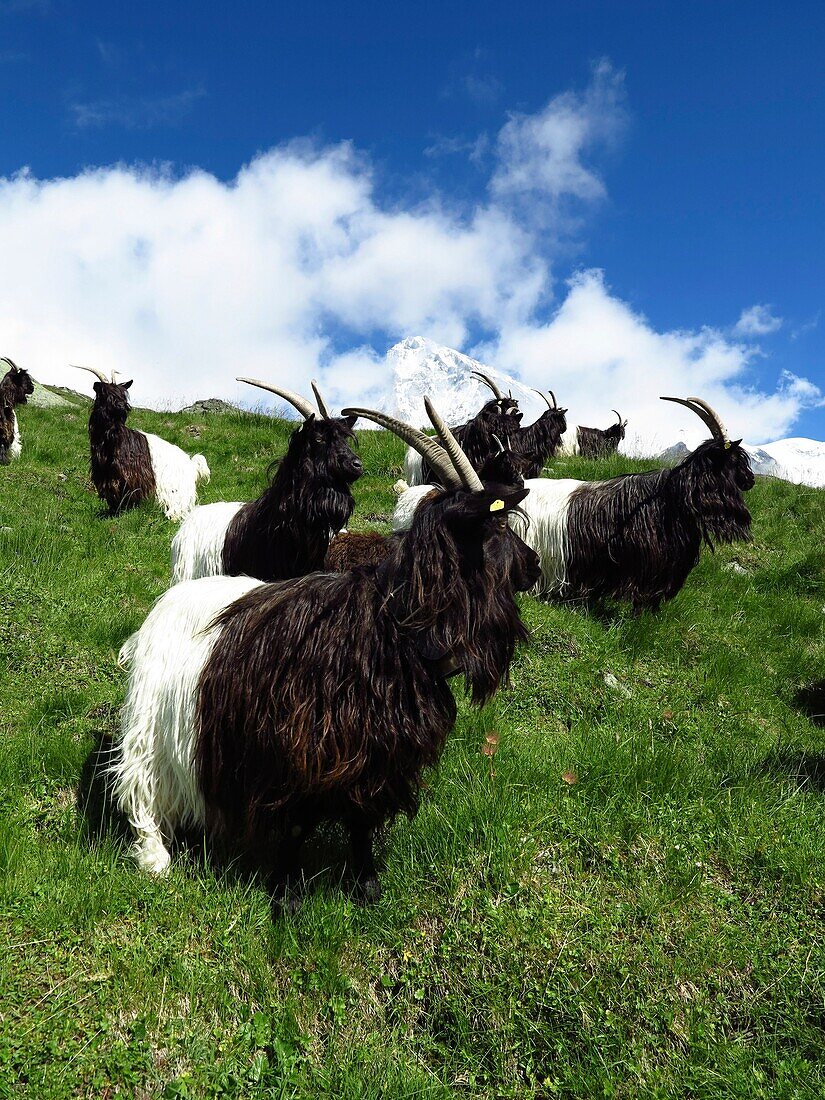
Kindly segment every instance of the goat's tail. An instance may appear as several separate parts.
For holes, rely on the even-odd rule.
[[[211,473],[205,457],[201,454],[196,454],[191,457],[192,464],[195,468],[196,474],[196,483],[202,481],[209,482],[211,477]]]

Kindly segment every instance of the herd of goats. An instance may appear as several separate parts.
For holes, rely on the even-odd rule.
[[[130,386],[93,370],[95,395],[89,419],[92,483],[112,514],[154,497],[180,526],[172,541],[172,585],[121,649],[120,662],[130,670],[121,726],[112,751],[110,776],[117,803],[130,822],[138,865],[157,874],[168,870],[175,833],[190,826],[203,831],[216,855],[245,859],[265,873],[273,904],[299,904],[301,845],[321,821],[340,822],[349,832],[356,897],[371,902],[381,895],[373,848],[374,834],[400,813],[415,814],[424,770],[438,760],[457,713],[449,678],[461,674],[473,704],[483,705],[507,679],[515,645],[527,638],[515,595],[521,591],[577,600],[628,600],[636,610],[654,609],[681,590],[703,547],[749,538],[750,517],[743,494],[755,484],[746,451],[728,436],[716,412],[700,398],[663,398],[686,406],[704,422],[711,436],[672,468],[589,482],[540,476],[559,451],[567,414],[553,402],[533,424],[523,428],[517,402],[481,375],[494,394],[475,417],[451,431],[428,399],[424,401],[434,436],[379,411],[352,407],[332,416],[313,382],[314,402],[288,390],[249,378],[239,379],[287,400],[303,416],[257,500],[196,506],[198,481],[210,475],[205,458],[127,426]],[[391,535],[344,531],[355,505],[351,487],[363,472],[353,429],[359,416],[387,429],[408,445],[404,481],[399,481]],[[29,374],[6,359],[10,369],[0,383],[0,461],[21,453],[16,409],[34,389]],[[610,430],[578,429],[580,453],[615,451],[626,423],[619,420]]]

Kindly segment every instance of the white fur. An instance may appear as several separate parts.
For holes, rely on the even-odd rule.
[[[261,583],[246,577],[211,577],[184,583],[168,590],[155,604],[138,632],[131,636],[120,650],[120,665],[131,667],[119,736],[115,744],[111,769],[117,801],[136,834],[133,854],[143,870],[164,874],[170,863],[169,844],[178,825],[204,823],[204,807],[194,768],[195,718],[198,679],[221,631],[205,631],[220,611]]]
[[[419,452],[409,446],[405,456],[404,465],[405,479],[408,485],[413,486],[424,484],[423,469],[423,459]]]
[[[13,410],[13,421],[14,427],[13,440],[8,450],[9,459],[14,459],[19,458],[22,451],[22,443],[16,414]]]
[[[223,572],[222,557],[225,538],[229,523],[242,506],[242,502],[221,502],[197,507],[187,516],[172,540],[171,553],[172,583],[219,575]]]
[[[209,480],[210,472],[204,456],[199,454],[190,456],[180,448],[157,436],[149,433],[143,433],[146,437],[155,478],[157,499],[169,519],[180,520],[195,507],[197,500],[197,485],[200,480]]]
[[[567,545],[567,518],[570,496],[575,489],[587,483],[571,479],[536,478],[526,480],[524,484],[530,491],[520,506],[527,517],[526,521],[517,514],[510,517],[511,528],[539,555],[542,572],[541,579],[532,591],[534,595],[562,592],[566,583]],[[409,529],[414,513],[426,495],[436,487],[431,485],[415,485],[400,493],[392,518],[393,533],[400,533]]]

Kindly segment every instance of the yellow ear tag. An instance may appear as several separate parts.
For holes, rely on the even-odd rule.
[[[505,508],[505,504],[503,500],[497,499],[491,503],[490,508],[489,507],[490,512],[494,512],[502,510]]]
[[[732,444],[731,440],[726,440],[725,443],[725,448],[726,450],[731,448]]]

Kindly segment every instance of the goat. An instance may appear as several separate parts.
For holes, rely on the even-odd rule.
[[[597,482],[542,478],[525,481],[531,492],[522,517],[513,517],[514,528],[540,555],[542,575],[534,594],[556,594],[568,600],[630,600],[635,610],[656,609],[679,592],[698,560],[703,543],[709,547],[750,538],[751,517],[742,495],[754,486],[754,476],[740,439],[731,442],[717,413],[700,398],[661,398],[683,404],[702,419],[712,435],[674,468],[631,474]],[[432,487],[415,486],[400,495],[393,518],[393,530],[398,534],[407,529],[419,504]]]
[[[578,452],[581,456],[592,459],[601,458],[617,452],[619,444],[624,438],[627,420],[622,420],[621,415],[614,409],[618,421],[606,429],[591,428],[581,426],[577,426],[577,444]]]
[[[25,369],[18,368],[14,362],[7,357],[1,357],[0,361],[9,364],[9,369],[0,382],[0,464],[8,464],[10,460],[18,458],[23,450],[16,413],[16,406],[27,403],[28,397],[33,391],[34,387],[31,377]]]
[[[489,457],[496,453],[494,436],[509,437],[517,432],[523,415],[519,409],[517,401],[510,395],[505,395],[491,378],[480,372],[471,372],[493,391],[494,399],[486,403],[471,420],[452,431],[477,473]],[[405,457],[405,478],[409,485],[426,484],[432,479],[433,471],[415,448],[409,447]]]
[[[97,493],[113,515],[155,497],[169,520],[180,520],[192,510],[197,500],[197,485],[200,480],[209,480],[210,472],[205,457],[199,453],[191,456],[178,447],[155,435],[128,427],[126,421],[131,409],[128,394],[133,382],[117,383],[114,370],[110,380],[94,368],[74,367],[96,375],[97,380],[93,385],[95,395],[90,414],[88,427],[91,453],[91,479]]]
[[[525,456],[527,462],[522,475],[530,479],[540,477],[545,464],[558,453],[563,435],[567,429],[566,415],[567,409],[558,407],[553,391],[548,391],[553,400],[552,406],[543,391],[535,390],[549,406],[532,424],[521,428],[510,437],[512,449]]]
[[[449,486],[418,511],[410,531],[383,563],[344,574],[313,574],[290,582],[264,583],[248,577],[208,577],[174,586],[156,602],[140,630],[123,645],[120,662],[131,667],[121,727],[111,767],[117,800],[137,836],[133,851],[142,869],[162,873],[170,864],[169,844],[178,825],[202,826],[215,848],[250,857],[262,866],[275,839],[280,843],[267,881],[274,900],[282,900],[296,871],[301,844],[320,820],[340,822],[349,828],[356,882],[363,900],[375,900],[381,893],[373,857],[373,834],[400,813],[416,814],[423,769],[436,763],[456,718],[456,703],[446,680],[461,671],[472,702],[483,705],[507,679],[516,643],[527,638],[514,596],[534,584],[540,572],[536,555],[508,527],[508,516],[527,495],[527,490],[482,485],[456,441],[427,400],[438,440],[371,409],[349,408],[343,414],[371,418],[419,448]]]
[[[291,435],[286,453],[271,473],[270,485],[252,502],[222,502],[196,508],[184,522],[173,539],[171,557],[173,583],[219,574],[234,576],[243,574],[265,581],[285,580],[322,569],[331,536],[345,525],[355,505],[350,486],[363,474],[362,462],[352,450],[354,417],[331,417],[313,381],[318,409],[297,393],[251,379],[239,380],[274,393],[290,402],[305,418]]]
[[[359,566],[378,563],[390,555],[399,535],[387,536],[377,532],[352,532],[342,531],[332,538],[324,563],[324,570],[332,572],[345,572]],[[499,451],[487,459],[479,474],[483,484],[489,483],[519,487],[524,484],[524,473],[531,461],[528,457],[520,454],[505,446],[498,437],[493,436]],[[404,494],[410,488],[401,480],[396,486],[397,491]],[[433,491],[433,485],[415,487],[424,490],[423,496]]]

